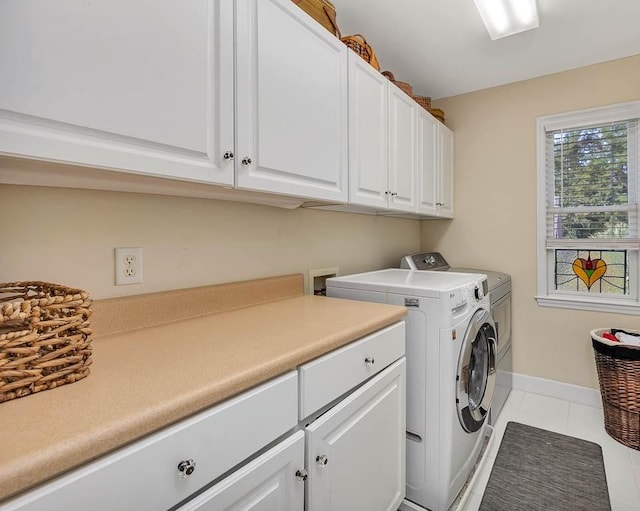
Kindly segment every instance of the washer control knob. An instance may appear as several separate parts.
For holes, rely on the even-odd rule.
[[[195,471],[196,463],[191,459],[187,460],[183,460],[178,464],[177,468],[180,473],[180,478],[185,478],[191,475]]]
[[[482,289],[477,286],[475,286],[474,290],[474,294],[476,301],[479,301],[483,299],[484,298],[484,294]]]

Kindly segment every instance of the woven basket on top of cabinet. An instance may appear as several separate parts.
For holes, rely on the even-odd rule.
[[[640,450],[640,346],[627,345],[614,343],[602,337],[602,333],[609,332],[609,329],[597,329],[590,332],[595,359],[603,407],[605,429],[609,435],[623,444],[636,450]],[[626,331],[640,335],[640,331]]]
[[[80,380],[88,375],[91,362],[91,334],[90,321],[92,301],[86,291],[46,282],[22,282],[0,283],[0,402],[6,401]]]

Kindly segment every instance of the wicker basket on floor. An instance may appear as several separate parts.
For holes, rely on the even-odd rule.
[[[13,282],[0,284],[0,402],[6,401],[74,382],[87,376],[91,362],[91,337],[90,321],[92,301],[87,292],[45,282]]]
[[[640,450],[640,346],[625,345],[612,342],[602,337],[603,333],[611,331],[608,329],[591,330],[592,345],[594,352],[603,406],[605,428],[608,434],[621,443],[636,450]],[[640,331],[628,331],[639,334]]]

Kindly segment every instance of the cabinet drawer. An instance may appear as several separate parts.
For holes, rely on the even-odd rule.
[[[58,478],[0,506],[0,511],[18,510],[23,511],[86,509],[93,511],[111,511],[115,509],[166,509],[180,502],[248,457],[297,425],[296,409],[297,373],[293,371],[151,435]],[[192,460],[197,464],[192,474],[183,478],[177,468],[179,463],[185,460]]]
[[[300,419],[307,417],[351,389],[369,378],[405,354],[405,325],[402,321],[367,336],[355,342],[299,367],[300,403]]]

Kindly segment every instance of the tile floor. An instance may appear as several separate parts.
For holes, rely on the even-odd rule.
[[[532,393],[513,389],[495,425],[495,436],[487,454],[487,458],[478,475],[462,511],[477,511],[493,465],[507,421],[514,421],[595,442],[602,447],[611,503],[613,511],[640,511],[640,452],[629,448],[613,440],[604,430],[602,409]]]

